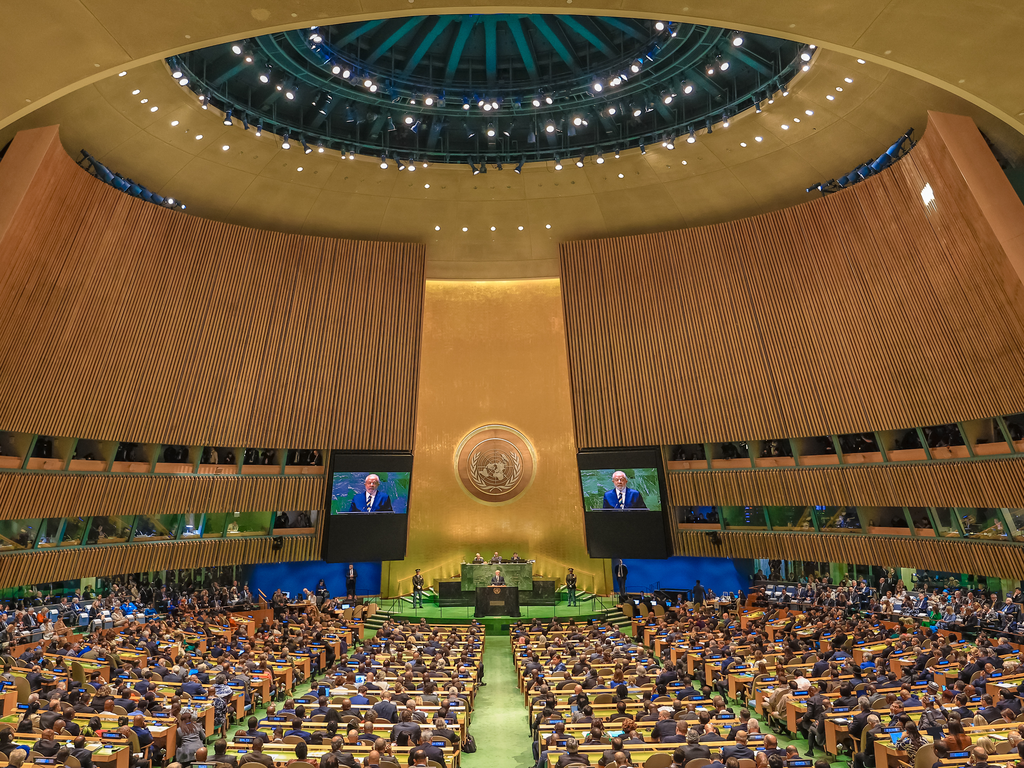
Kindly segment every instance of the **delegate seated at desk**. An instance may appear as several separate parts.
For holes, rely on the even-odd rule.
[[[496,570],[494,576],[492,577],[491,584],[493,586],[502,586],[506,585],[504,577],[500,570]]]
[[[477,552],[473,560],[473,564],[482,564],[485,562],[479,552]]]
[[[628,479],[624,472],[616,471],[612,477],[614,488],[605,493],[603,501],[603,509],[647,509],[645,501],[639,491],[628,487]]]
[[[502,561],[502,556],[496,551],[495,551],[490,561],[491,564],[500,564]]]

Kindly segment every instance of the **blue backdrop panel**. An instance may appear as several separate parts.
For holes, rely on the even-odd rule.
[[[749,591],[752,561],[722,558],[682,557],[676,556],[664,560],[652,559],[623,559],[628,569],[627,586],[628,591],[651,591],[656,584],[660,583],[662,588],[691,588],[698,578],[705,587],[710,587],[717,594],[724,592],[734,592],[741,589],[745,592]]]
[[[346,593],[345,576],[349,563],[327,563],[323,561],[302,561],[281,563],[252,565],[244,576],[248,580],[251,591],[255,594],[257,589],[261,589],[269,598],[278,587],[294,596],[299,594],[304,587],[313,590],[320,579],[324,578],[331,595],[344,597]],[[358,595],[375,595],[380,594],[382,568],[379,562],[355,563],[357,578],[356,591]]]

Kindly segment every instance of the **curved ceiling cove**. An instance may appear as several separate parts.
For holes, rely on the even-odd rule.
[[[293,145],[309,152],[333,149],[348,155],[369,155],[402,166],[431,161],[480,164],[497,163],[518,164],[592,156],[658,143],[669,145],[709,132],[787,89],[789,81],[811,61],[813,46],[757,34],[700,25],[651,20],[540,14],[459,14],[412,16],[292,30],[183,53],[167,60],[176,81],[196,92],[205,107],[223,111],[225,125],[280,135],[284,148]]]

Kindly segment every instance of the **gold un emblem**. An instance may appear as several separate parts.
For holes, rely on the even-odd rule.
[[[511,501],[528,488],[533,481],[536,459],[532,446],[525,436],[513,428],[501,425],[488,425],[473,430],[460,443],[455,453],[456,472],[462,485],[471,496],[484,503],[499,504]]]

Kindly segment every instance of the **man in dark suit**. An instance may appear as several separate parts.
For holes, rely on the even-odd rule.
[[[623,741],[621,737],[615,737],[611,739],[609,746],[610,748],[604,751],[598,762],[598,766],[611,766],[615,765],[615,753],[622,753],[626,758],[627,764],[631,764],[631,755],[630,751],[623,748]]]
[[[628,479],[625,473],[617,470],[612,476],[613,488],[605,493],[603,503],[603,509],[647,509],[645,501],[639,491],[628,487]]]
[[[365,492],[354,495],[349,512],[393,512],[391,500],[387,493],[379,490],[380,480],[376,474],[369,474],[364,481]]]
[[[661,737],[660,743],[677,743],[684,744],[686,743],[688,727],[686,721],[682,720],[675,721],[675,732]]]
[[[355,599],[357,579],[357,572],[354,565],[350,563],[346,570],[346,581],[347,599]]]
[[[576,739],[570,737],[566,743],[566,753],[561,754],[554,768],[566,768],[569,764],[580,763],[589,765],[590,761],[588,754],[579,752],[579,744]]]
[[[710,748],[705,745],[699,743],[700,735],[698,730],[694,728],[689,728],[686,733],[686,745],[677,750],[677,753],[681,752],[681,764],[684,765],[691,760],[696,759],[706,759],[710,760],[711,754]]]
[[[503,574],[500,570],[496,570],[493,576],[492,575],[491,585],[496,586],[500,586],[506,584]]]
[[[616,561],[614,568],[614,576],[618,585],[620,595],[626,595],[626,581],[628,573],[628,569],[621,558]]]
[[[725,746],[722,750],[722,755],[723,761],[727,761],[729,757],[734,757],[740,760],[747,759],[754,760],[754,752],[747,745],[747,731],[739,731],[736,736],[736,740],[735,744]]]
[[[79,735],[74,739],[73,746],[70,754],[78,760],[82,768],[92,768],[92,751],[86,748],[86,737]]]
[[[433,746],[431,740],[433,736],[433,732],[428,729],[423,729],[419,743],[419,749],[424,751],[428,759],[436,762],[444,768],[446,764],[443,752],[440,747]],[[410,753],[410,766],[413,762],[412,757]]]

